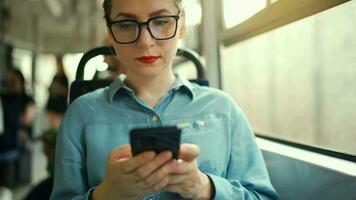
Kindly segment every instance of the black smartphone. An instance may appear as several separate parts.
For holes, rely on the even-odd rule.
[[[169,127],[162,127],[144,128],[132,129],[130,132],[130,142],[132,150],[133,155],[141,153],[145,151],[152,150],[156,152],[157,154],[163,151],[168,150],[172,152],[174,159],[178,159],[179,153],[179,149],[181,138],[181,130],[175,126],[171,126]]]

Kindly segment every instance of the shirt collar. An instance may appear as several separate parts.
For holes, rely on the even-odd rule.
[[[112,103],[115,95],[121,91],[125,91],[129,93],[133,93],[133,90],[126,86],[125,82],[124,84],[124,79],[120,77],[118,77],[110,84],[108,94],[108,99],[110,103]],[[187,92],[189,96],[190,96],[193,101],[194,97],[194,92],[192,83],[185,78],[179,75],[180,74],[175,74],[176,80],[175,84],[172,86],[171,90],[185,92]]]
[[[189,93],[188,94],[191,98],[193,100],[195,95],[194,94],[194,88],[191,82],[185,78],[179,75],[180,74],[175,74],[176,80],[175,84],[173,85],[172,90],[180,91],[185,92]]]

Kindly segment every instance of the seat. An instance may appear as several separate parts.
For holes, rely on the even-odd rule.
[[[100,79],[90,80],[84,80],[84,71],[86,63],[92,58],[99,55],[115,55],[115,52],[113,48],[108,46],[103,47],[99,47],[91,50],[85,53],[81,59],[77,68],[76,77],[75,81],[71,84],[69,98],[69,103],[73,102],[77,98],[80,96],[96,89],[108,86],[113,80]],[[197,72],[197,79],[191,80],[190,81],[198,84],[204,86],[209,86],[209,82],[205,77],[204,68],[201,62],[200,62],[198,54],[192,50],[184,49],[177,49],[177,56],[180,56],[188,60],[193,62]]]

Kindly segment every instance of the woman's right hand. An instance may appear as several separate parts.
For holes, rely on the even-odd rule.
[[[174,168],[176,164],[176,160],[172,159],[172,153],[168,151],[163,152],[157,155],[152,151],[144,152],[135,156],[132,156],[130,145],[124,145],[112,150],[108,159],[108,160],[105,178],[99,186],[95,188],[92,196],[94,200],[109,199],[139,199],[143,196],[153,192],[156,192],[164,188],[169,183],[168,176]]]

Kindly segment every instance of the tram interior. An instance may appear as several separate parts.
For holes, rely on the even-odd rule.
[[[228,93],[245,112],[256,134],[257,142],[262,151],[272,183],[282,200],[322,200],[356,200],[356,122],[356,1],[344,0],[325,1],[319,0],[255,0],[251,1],[233,0],[185,0],[188,30],[185,39],[181,41],[180,48],[193,50],[198,53],[211,87],[218,88]],[[5,143],[1,143],[0,152],[0,200],[23,200],[33,187],[48,176],[47,164],[49,156],[43,151],[48,145],[44,132],[49,131],[52,123],[59,125],[62,114],[55,111],[67,106],[57,102],[53,104],[49,103],[51,90],[62,92],[67,100],[70,84],[74,81],[78,64],[84,53],[94,48],[106,46],[106,32],[100,0],[0,0],[0,68],[1,94],[7,87],[16,88],[16,84],[10,75],[9,68],[15,68],[23,74],[24,89],[31,97],[28,115],[30,132],[22,134],[21,139],[24,145],[14,151],[5,151]],[[112,72],[102,56],[95,56],[87,64],[83,79],[107,78]],[[198,76],[192,62],[177,57],[174,70],[190,79]],[[0,121],[18,111],[10,110],[9,103],[5,107],[1,106]],[[55,80],[60,84],[67,85],[65,89],[52,85]],[[3,123],[0,123],[0,137],[5,132]]]

